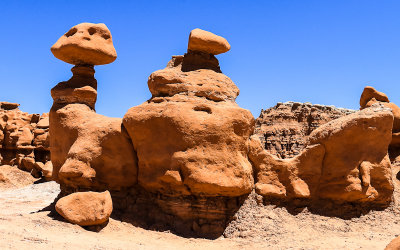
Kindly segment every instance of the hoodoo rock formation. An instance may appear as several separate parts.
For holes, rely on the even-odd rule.
[[[144,227],[171,229],[186,235],[217,237],[221,235],[230,219],[253,189],[267,201],[283,201],[302,200],[310,204],[316,201],[328,201],[337,204],[348,203],[374,205],[386,205],[391,201],[393,190],[391,164],[388,154],[388,147],[392,139],[393,120],[397,119],[397,113],[388,107],[382,94],[370,90],[362,97],[365,108],[358,112],[326,106],[294,103],[285,103],[263,112],[256,123],[250,112],[239,107],[235,101],[240,91],[228,76],[222,74],[216,55],[228,51],[230,46],[226,39],[203,30],[195,29],[190,33],[187,53],[182,56],[173,56],[166,68],[152,73],[147,82],[152,96],[147,102],[128,110],[123,119],[106,117],[96,113],[97,83],[93,66],[113,62],[116,57],[111,35],[104,24],[84,24],[74,26],[51,49],[57,58],[76,65],[72,69],[73,76],[70,80],[57,84],[51,91],[54,102],[50,112],[51,158],[54,168],[53,177],[61,186],[62,195],[69,195],[59,200],[56,206],[58,212],[71,222],[81,225],[91,225],[101,223],[108,219],[113,208],[115,216]],[[80,191],[106,191],[100,194]],[[91,198],[87,205],[84,201],[86,196]]]
[[[57,84],[51,91],[54,102],[50,112],[50,133],[55,136],[51,136],[51,158],[54,169],[53,177],[63,186],[75,188],[83,188],[96,190],[115,189],[135,185],[137,178],[136,157],[128,135],[122,126],[122,119],[106,117],[95,113],[95,104],[97,97],[97,82],[94,76],[94,66],[111,62],[115,60],[116,54],[112,44],[111,34],[104,24],[90,24],[84,23],[74,27],[60,38],[52,48],[53,55],[69,63],[78,63],[72,69],[73,75],[70,80]]]
[[[321,126],[310,134],[306,147],[298,156],[288,159],[278,159],[264,150],[257,136],[252,136],[253,140],[249,157],[256,167],[256,191],[265,197],[282,199],[299,198],[332,200],[339,203],[348,202],[364,202],[386,204],[391,200],[393,191],[391,165],[388,155],[388,147],[390,143],[393,120],[393,116],[389,109],[376,104],[369,108],[334,120]]]
[[[124,117],[123,122],[131,138],[138,157],[138,180],[140,185],[150,192],[159,192],[172,195],[229,196],[234,197],[250,193],[253,184],[252,173],[252,167],[247,158],[247,141],[252,133],[254,126],[254,119],[249,111],[241,108],[234,102],[240,91],[228,77],[217,71],[210,69],[208,62],[205,58],[210,58],[211,64],[218,60],[211,54],[190,50],[183,56],[174,56],[165,69],[154,72],[149,78],[148,85],[153,97],[148,102],[130,109]],[[183,71],[183,66],[188,63],[197,66],[189,71]],[[189,40],[189,48],[195,48],[202,45],[198,39],[196,46],[190,46],[193,40]],[[203,40],[211,40],[216,35],[211,34]],[[197,61],[194,55],[201,56],[205,60]],[[208,43],[203,41],[204,48]],[[191,38],[196,30],[191,32]],[[157,157],[153,156],[157,151]]]
[[[36,177],[45,176],[49,179],[52,169],[50,160],[49,145],[49,121],[48,114],[29,114],[18,109],[19,105],[20,104],[4,102],[0,102],[0,161],[1,165],[15,165],[21,169],[32,173],[32,175]],[[46,164],[46,170],[44,167]]]
[[[279,103],[273,107],[265,110],[262,110],[260,115],[256,120],[255,130],[254,134],[258,136],[265,149],[271,154],[283,159],[293,157],[301,153],[305,147],[307,139],[311,132],[320,126],[330,121],[355,112],[354,110],[339,108],[338,107],[307,103],[289,102]]]
[[[153,72],[147,82],[153,97],[141,105],[131,108],[123,118],[123,123],[129,134],[138,156],[138,185],[151,195],[161,194],[163,199],[153,199],[154,203],[166,214],[180,219],[182,231],[194,231],[201,235],[221,234],[229,217],[238,207],[241,197],[250,193],[253,187],[253,176],[252,167],[247,157],[247,143],[254,128],[254,119],[249,111],[241,108],[234,102],[240,91],[230,78],[221,73],[218,61],[214,55],[229,50],[229,45],[226,40],[211,33],[196,29],[192,31],[189,40],[188,52],[182,56],[173,56],[165,69]],[[180,197],[180,205],[175,197]]]

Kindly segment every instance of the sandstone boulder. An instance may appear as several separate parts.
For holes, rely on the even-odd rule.
[[[106,191],[101,193],[93,192],[79,192],[71,194],[62,198],[58,200],[55,207],[57,212],[62,216],[68,221],[74,224],[77,224],[81,226],[86,226],[99,225],[107,222],[112,212],[113,208],[110,192]]]
[[[0,108],[4,110],[13,110],[17,109],[20,105],[21,104],[6,102],[0,102]]]
[[[373,99],[380,102],[389,102],[389,100],[386,94],[383,93],[378,91],[377,90],[370,86],[366,86],[364,89],[360,98],[360,106],[361,108],[365,108],[368,102]]]
[[[220,36],[214,34],[210,32],[203,30],[197,28],[197,29],[192,30],[189,36],[188,50],[196,51],[200,51],[211,54],[215,55],[219,54],[224,53],[230,50],[230,45],[226,39]]]
[[[40,119],[36,126],[37,128],[41,129],[45,129],[49,127],[49,118],[47,117],[42,117],[44,118]]]
[[[97,24],[89,23],[82,23],[73,27],[66,33],[62,36],[59,39],[51,48],[51,50],[55,57],[65,62],[76,65],[101,65],[113,62],[117,57],[115,49],[113,45],[111,33],[105,24],[101,23]]]

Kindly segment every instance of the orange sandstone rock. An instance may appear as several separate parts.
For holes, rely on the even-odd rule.
[[[109,218],[112,212],[113,208],[111,196],[108,190],[102,193],[92,192],[79,192],[71,194],[62,198],[58,200],[55,207],[57,212],[62,216],[69,222],[83,226],[99,225],[105,223]]]
[[[97,24],[89,23],[82,23],[73,27],[66,33],[62,36],[59,39],[51,48],[53,55],[57,58],[65,62],[76,65],[101,65],[113,62],[117,56],[115,49],[113,45],[111,33],[105,24],[101,23]]]
[[[103,116],[94,112],[94,107],[97,96],[96,88],[97,84],[92,67],[75,67],[73,71],[74,75],[69,81],[60,83],[52,89],[52,95],[54,102],[50,112],[50,133],[55,136],[51,136],[51,158],[53,166],[53,179],[64,185],[76,188],[80,187],[96,189],[102,188],[115,189],[134,185],[137,181],[137,166],[135,152],[128,136],[122,125],[122,119]]]
[[[307,198],[328,199],[340,202],[359,202],[388,203],[391,199],[393,191],[393,186],[391,178],[391,166],[388,154],[388,147],[391,140],[391,129],[393,121],[393,116],[389,109],[374,105],[374,106],[332,121],[321,126],[310,134],[307,147],[297,157],[286,159],[279,159],[271,155],[262,148],[258,138],[252,137],[249,156],[256,168],[256,191],[266,197],[275,198]]]
[[[400,237],[397,237],[391,241],[386,247],[385,250],[399,250],[400,248]]]
[[[219,54],[224,53],[230,50],[230,45],[226,39],[220,36],[214,34],[210,32],[202,30],[197,28],[197,29],[192,30],[189,36],[188,50],[196,51],[200,51],[211,54],[215,55]]]
[[[370,86],[366,86],[364,89],[360,98],[360,106],[361,108],[365,108],[368,102],[374,98],[376,101],[383,102],[389,102],[389,100],[387,96],[383,93],[378,91],[372,87]]]
[[[148,82],[149,88],[153,96],[149,101],[130,109],[123,118],[123,123],[129,133],[138,157],[138,183],[148,191],[172,195],[223,196],[240,196],[251,192],[253,184],[252,167],[247,157],[247,142],[254,129],[254,118],[249,111],[241,108],[234,102],[240,91],[231,80],[220,72],[217,58],[191,52],[192,39],[189,43],[189,52],[183,56],[174,56],[165,69],[154,72],[149,78]],[[194,30],[191,37],[197,37],[198,31]],[[217,36],[211,36],[211,40],[219,41]]]
[[[391,146],[399,147],[397,146],[400,145],[400,109],[395,103],[389,102],[388,98],[385,94],[374,89],[373,87],[368,86],[366,87],[365,87],[363,92],[360,98],[360,109],[363,109],[371,106],[377,103],[379,103],[385,106],[385,107],[390,108],[393,114],[394,118],[392,132],[392,137]]]

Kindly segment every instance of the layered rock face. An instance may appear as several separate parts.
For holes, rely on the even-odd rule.
[[[94,76],[94,65],[103,64],[114,61],[116,56],[112,43],[111,34],[104,24],[89,24],[85,23],[76,26],[59,39],[52,49],[55,56],[69,63],[80,63],[72,68],[73,75],[70,80],[57,84],[51,91],[54,102],[50,112],[50,133],[55,136],[51,136],[51,158],[54,167],[53,178],[62,185],[69,187],[97,190],[114,189],[116,190],[133,185],[137,182],[137,173],[135,152],[128,136],[122,125],[122,119],[105,117],[96,113],[94,109],[97,96],[97,82]]]
[[[332,200],[339,203],[348,202],[354,202],[376,204],[387,204],[391,199],[393,191],[391,165],[388,155],[388,147],[391,141],[393,118],[391,110],[379,105],[375,105],[368,108],[332,121],[321,126],[310,134],[306,147],[298,156],[288,159],[278,159],[262,149],[262,146],[256,135],[252,137],[251,152],[249,156],[257,169],[256,191],[265,197],[282,199],[293,198],[321,199]]]
[[[19,104],[4,102],[0,102],[0,157],[1,165],[16,165],[21,169],[31,172],[35,177],[39,177],[43,175],[49,176],[49,170],[51,173],[51,167],[49,147],[49,121],[48,114],[29,114],[18,109]],[[42,174],[45,163],[47,168]]]
[[[299,154],[305,147],[308,135],[314,130],[323,124],[356,111],[352,110],[316,104],[292,102],[286,102],[284,103],[279,103],[275,106],[266,110],[262,110],[260,115],[256,120],[255,130],[254,134],[258,136],[265,149],[270,153],[282,159],[294,157]]]

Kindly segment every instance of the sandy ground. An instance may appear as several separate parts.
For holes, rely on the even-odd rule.
[[[113,219],[99,232],[94,232],[65,222],[47,208],[59,193],[59,186],[54,181],[20,187],[13,185],[0,189],[0,249],[383,249],[395,237],[400,234],[399,204],[395,202],[388,208],[383,211],[373,211],[358,218],[346,220],[312,214],[306,209],[295,215],[291,214],[284,208],[280,208],[270,205],[265,206],[257,204],[257,196],[252,194],[235,216],[235,220],[227,227],[224,236],[214,240],[187,238],[180,237],[168,232],[158,232],[145,230]],[[0,173],[4,170],[0,165]],[[397,189],[395,195],[399,196]]]

